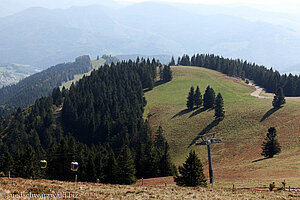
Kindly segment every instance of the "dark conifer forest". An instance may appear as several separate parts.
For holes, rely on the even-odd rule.
[[[23,110],[20,108],[7,118],[1,118],[0,125],[0,150],[1,156],[0,167],[6,174],[9,168],[12,176],[28,178],[46,178],[62,180],[72,180],[76,172],[80,181],[99,181],[105,183],[132,184],[139,178],[146,178],[172,175],[176,169],[170,161],[169,146],[163,135],[163,128],[151,131],[148,122],[143,119],[143,113],[146,102],[143,91],[145,89],[152,89],[156,78],[156,69],[160,64],[155,60],[136,59],[137,60],[102,66],[99,70],[92,72],[90,76],[84,77],[68,89],[60,90],[56,87],[50,96],[40,98],[31,106]],[[78,162],[79,168],[77,172],[70,171],[70,164],[74,161]],[[48,166],[44,169],[40,168],[39,160],[46,160]],[[7,158],[11,158],[12,162],[7,162]],[[14,163],[9,165],[6,163]]]
[[[268,92],[275,93],[279,87],[282,87],[284,92],[285,96],[291,97],[296,96],[300,96],[300,78],[298,75],[286,74],[281,75],[278,71],[271,69],[273,68],[267,69],[266,67],[238,59],[235,60],[233,59],[224,58],[220,56],[205,54],[192,55],[191,59],[188,55],[184,55],[178,58],[178,65],[191,66],[198,66],[218,71],[230,76],[242,78],[243,80],[247,78],[254,81],[258,85],[263,88]]]
[[[73,79],[75,74],[80,74],[85,73],[91,70],[92,66],[91,61],[89,56],[81,56],[76,58],[75,62],[65,63],[59,64],[41,72],[37,73],[22,80],[14,85],[4,87],[0,89],[0,116],[2,116],[7,113],[8,113],[16,108],[21,107],[23,108],[30,105],[34,103],[36,99],[50,95],[54,87],[59,87],[62,83]]]

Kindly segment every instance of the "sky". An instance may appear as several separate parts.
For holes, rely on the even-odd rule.
[[[204,4],[211,4],[220,5],[229,4],[232,6],[246,6],[262,10],[268,11],[272,11],[285,13],[300,14],[300,0],[113,0],[119,3],[121,7],[128,4],[133,3],[147,1],[170,2],[174,2]],[[105,1],[104,5],[108,5],[112,0],[1,0],[0,9],[0,17],[6,16],[18,12],[27,8],[37,6],[49,8],[67,8],[73,6],[84,6],[98,4],[104,4],[100,2]]]
[[[219,4],[217,5],[224,4],[229,4],[246,5],[262,10],[273,11],[278,12],[289,13],[293,13],[295,14],[300,13],[300,1],[298,0],[157,0],[155,1],[176,2],[188,3],[205,4]],[[116,1],[121,3],[126,2],[138,2],[147,1],[145,0],[116,0]]]

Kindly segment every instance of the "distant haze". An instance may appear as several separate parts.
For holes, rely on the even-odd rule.
[[[193,1],[173,1],[136,3],[136,1],[83,0],[43,0],[2,0],[0,8],[0,63],[14,63],[29,64],[41,68],[46,68],[61,62],[72,61],[76,56],[88,54],[94,57],[101,54],[124,55],[170,55],[178,56],[183,54],[206,53],[212,53],[233,58],[240,58],[276,69],[282,72],[300,73],[300,16],[293,11],[300,8],[300,4],[296,1],[249,1],[238,1],[234,0],[226,1],[207,0]],[[194,2],[199,2],[204,4],[189,4]],[[279,13],[277,8],[281,8]]]
[[[181,3],[200,4],[219,5],[224,5],[226,4],[247,6],[255,8],[262,10],[279,12],[294,13],[300,13],[300,2],[297,0],[246,0],[161,0],[163,2],[167,2],[170,3],[174,2]],[[148,0],[118,0],[118,2],[143,2]],[[159,2],[160,0],[156,0]]]

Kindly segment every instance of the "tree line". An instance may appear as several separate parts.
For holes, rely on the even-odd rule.
[[[249,79],[254,81],[258,85],[264,88],[268,92],[275,93],[279,87],[282,87],[284,92],[285,96],[300,96],[300,79],[299,75],[285,74],[280,74],[276,69],[275,71],[271,68],[269,69],[264,66],[260,66],[254,63],[250,63],[239,59],[231,59],[225,58],[211,54],[196,54],[191,57],[184,55],[178,58],[177,64],[187,66],[199,66],[214,70],[219,71],[229,76],[238,77],[244,79]]]
[[[82,181],[99,181],[105,183],[131,184],[135,182],[136,178],[146,178],[172,175],[176,170],[170,159],[168,144],[163,135],[163,130],[160,126],[157,131],[153,132],[148,123],[143,118],[144,107],[147,103],[143,93],[143,89],[151,89],[151,82],[155,83],[156,75],[156,69],[159,63],[154,60],[137,59],[136,61],[126,61],[104,66],[98,70],[94,70],[90,76],[84,77],[75,84],[71,85],[70,89],[61,89],[55,88],[50,96],[37,99],[33,105],[25,109],[20,108],[8,117],[0,120],[0,147],[1,161],[0,170],[7,174],[7,169],[11,168],[12,175],[27,178],[46,178],[64,180],[69,180],[75,175],[70,169],[70,163],[74,161],[79,162],[78,179]],[[48,167],[44,170],[39,167],[39,161],[43,159],[48,160]],[[6,163],[15,163],[8,167]],[[14,161],[6,162],[7,158]]]

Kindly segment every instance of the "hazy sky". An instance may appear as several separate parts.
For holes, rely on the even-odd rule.
[[[264,10],[275,11],[279,12],[300,13],[300,1],[298,0],[157,0],[155,1],[176,2],[189,3],[210,4],[237,4],[241,5],[242,4],[247,5],[251,5],[251,7],[260,8],[258,9]],[[147,0],[115,0],[118,2],[142,2]]]
[[[131,3],[147,1],[153,1],[176,2],[188,3],[209,4],[233,4],[233,6],[239,6],[241,5],[248,6],[262,10],[274,11],[278,12],[300,14],[300,0],[113,0],[119,4],[124,5]],[[114,5],[116,4],[111,4],[111,0],[1,0],[0,9],[0,17],[15,13],[30,7],[38,6],[42,7],[51,8],[67,8],[73,6],[83,6],[90,5],[99,4],[110,5]]]

